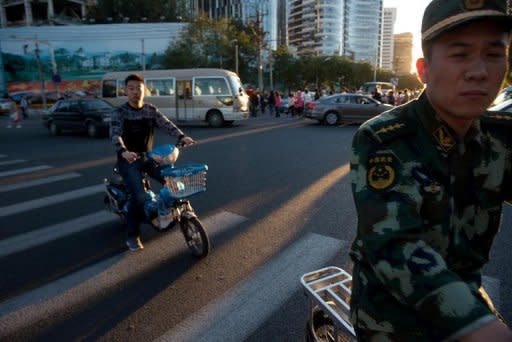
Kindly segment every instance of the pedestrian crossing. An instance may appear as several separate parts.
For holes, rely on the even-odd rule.
[[[325,266],[342,250],[347,250],[349,242],[313,233],[308,233],[257,269],[248,277],[202,308],[162,335],[158,341],[241,341],[247,338],[300,289],[300,278],[302,274]],[[178,231],[171,231],[147,242],[143,254],[124,252],[116,254],[20,294],[9,297],[0,302],[0,340],[26,327],[34,325],[49,316],[57,314],[66,308],[77,306],[120,286],[139,274],[149,272],[158,265],[187,252],[187,248]],[[102,225],[119,222],[119,217],[106,211],[95,211],[49,225],[41,221],[35,229],[0,239],[0,259],[7,262],[12,255],[33,249],[63,238],[86,232]],[[0,232],[12,215],[27,214],[35,210],[62,203],[77,201],[87,196],[97,195],[98,201],[102,201],[103,184],[93,184],[74,189],[75,182],[84,176],[77,172],[64,172],[22,182],[0,185],[0,192],[7,196],[13,191],[31,187],[37,195],[37,188],[66,180],[67,191],[13,203],[0,207]],[[212,240],[224,235],[251,219],[231,212],[222,211],[201,218]],[[11,159],[5,154],[0,156],[0,179],[53,168],[49,165],[23,166],[28,160]],[[500,302],[500,280],[484,276],[484,284],[499,310]]]

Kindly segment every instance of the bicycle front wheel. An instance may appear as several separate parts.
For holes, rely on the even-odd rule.
[[[199,258],[205,257],[209,254],[210,248],[210,243],[209,238],[202,224],[197,217],[188,218],[182,217],[180,223],[181,229],[187,244],[193,255]]]

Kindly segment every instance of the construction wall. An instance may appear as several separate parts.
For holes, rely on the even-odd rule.
[[[163,55],[168,46],[176,41],[186,24],[180,23],[150,23],[146,24],[120,24],[28,27],[6,28],[0,30],[0,46],[4,68],[3,73],[3,82],[11,92],[31,88],[40,89],[38,59],[48,88],[89,86],[97,84],[105,72],[120,70],[161,69],[163,67],[161,63]],[[53,81],[60,81],[55,85]]]

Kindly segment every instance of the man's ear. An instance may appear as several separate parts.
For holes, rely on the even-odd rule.
[[[421,58],[419,58],[416,62],[416,67],[418,76],[420,80],[423,84],[426,84],[426,73],[427,67],[428,69],[427,63],[423,57]]]

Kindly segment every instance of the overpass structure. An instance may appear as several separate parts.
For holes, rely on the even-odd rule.
[[[5,28],[11,26],[31,26],[43,24],[52,24],[56,25],[81,23],[87,12],[87,7],[94,4],[96,0],[68,0],[58,2],[60,8],[56,8],[54,4],[54,0],[0,0],[0,27]]]

